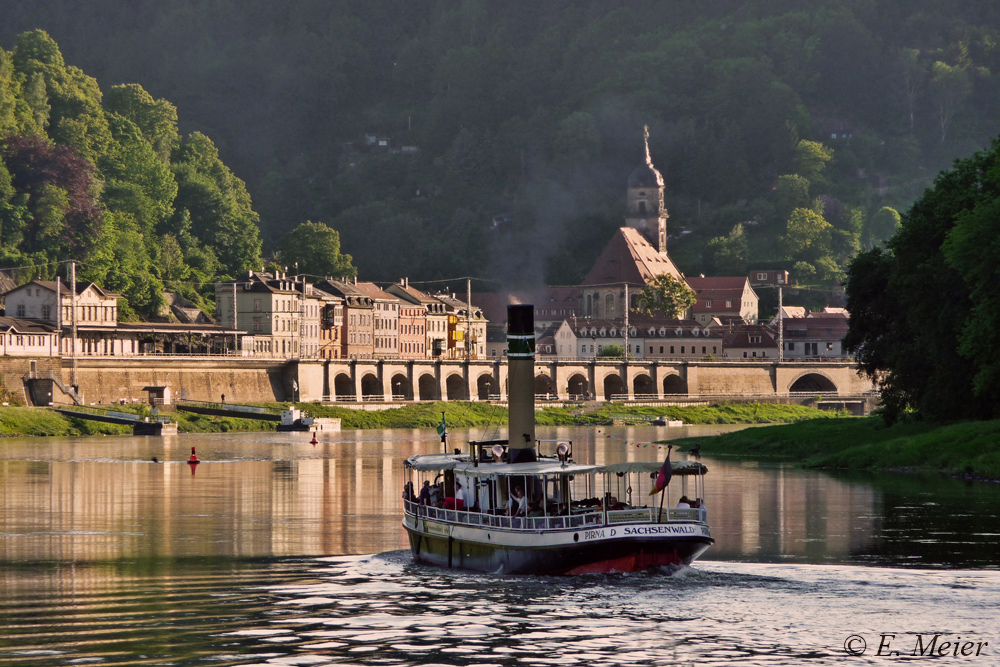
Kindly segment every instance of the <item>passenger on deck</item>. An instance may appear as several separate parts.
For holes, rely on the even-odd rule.
[[[541,506],[539,500],[532,500],[528,505],[527,512],[526,516],[530,518],[535,517],[544,517],[544,511]]]
[[[687,496],[682,496],[677,504],[676,508],[681,509],[690,509],[691,505]]]
[[[456,484],[461,491],[456,491],[456,495],[464,500],[464,508],[468,511],[475,511],[476,502],[475,493],[473,488],[467,488],[458,483]]]
[[[526,505],[523,488],[519,485],[514,487],[514,490],[508,502],[507,508],[509,516],[523,516],[526,511]]]
[[[419,503],[422,505],[431,505],[431,495],[430,482],[427,480],[425,480],[419,496]]]
[[[415,503],[419,500],[417,498],[413,493],[413,485],[412,481],[405,483],[403,492],[402,497],[408,502]]]

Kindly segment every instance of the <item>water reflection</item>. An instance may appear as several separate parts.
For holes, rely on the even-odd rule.
[[[1000,572],[964,573],[791,564],[705,563],[672,576],[655,573],[557,578],[486,575],[415,566],[402,551],[371,556],[243,561],[235,559],[186,559],[95,564],[61,564],[38,573],[20,565],[3,571],[5,581],[30,581],[33,585],[9,587],[0,603],[0,664],[38,667],[70,664],[281,665],[569,665],[582,667],[628,665],[843,665],[845,659],[879,665],[885,658],[850,658],[843,651],[844,638],[855,633],[865,636],[872,648],[882,632],[898,633],[900,646],[916,633],[936,633],[995,643],[995,600],[1000,591]],[[995,648],[980,663],[994,664]]]
[[[398,498],[403,482],[402,460],[413,454],[440,450],[433,430],[348,431],[324,436],[319,445],[309,445],[308,434],[270,434],[56,440],[5,440],[0,455],[0,562],[97,561],[213,556],[260,557],[379,553],[406,548]],[[996,567],[998,486],[892,476],[849,476],[703,457],[708,466],[707,491],[710,524],[717,543],[705,556],[710,559]],[[575,460],[608,464],[624,460],[661,461],[665,452],[649,441],[678,433],[676,429],[626,428],[539,428],[539,437],[573,439]],[[671,484],[670,503],[686,492],[684,477]],[[196,469],[184,463],[194,445],[202,462]],[[469,433],[454,431],[453,442],[464,442]]]

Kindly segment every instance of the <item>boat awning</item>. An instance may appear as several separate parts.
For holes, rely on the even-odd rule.
[[[471,476],[518,475],[556,475],[567,474],[576,475],[600,473],[613,474],[635,472],[659,472],[662,462],[626,462],[604,465],[579,464],[570,462],[564,465],[557,460],[551,459],[515,464],[482,462],[477,466],[465,455],[445,454],[416,455],[406,461],[406,465],[414,470],[426,472],[451,470],[458,473]],[[708,468],[696,461],[678,461],[672,463],[673,475],[704,475]]]
[[[626,462],[606,465],[601,467],[601,472],[613,473],[644,472],[659,472],[663,464],[657,461],[652,461],[648,462]],[[691,460],[684,460],[680,461],[671,461],[672,475],[703,475],[707,473],[707,467],[699,462]]]

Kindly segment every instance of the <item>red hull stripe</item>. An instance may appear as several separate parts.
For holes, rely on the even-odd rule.
[[[641,552],[618,558],[611,559],[585,564],[566,571],[567,575],[594,574],[620,572],[632,572],[643,571],[653,567],[677,565],[679,561],[676,552],[664,553],[645,553]]]

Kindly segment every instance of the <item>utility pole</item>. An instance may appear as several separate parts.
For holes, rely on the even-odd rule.
[[[232,285],[232,312],[234,336],[234,354],[238,354],[238,350],[239,344],[237,331],[238,329],[238,318],[237,295],[237,283],[234,277],[234,281]]]
[[[467,318],[466,341],[466,359],[468,362],[471,358],[472,333],[471,326],[472,313],[471,294],[471,278],[467,278]]]
[[[627,282],[624,286],[624,335],[625,350],[624,351],[624,362],[627,366],[628,361],[629,351],[629,300],[628,285]]]
[[[784,350],[783,339],[783,315],[782,288],[779,284],[778,289],[778,326],[779,330],[778,334],[779,350],[779,362],[783,361],[783,354]]]
[[[298,273],[298,261],[295,265],[297,276],[302,282],[302,293],[299,311],[300,315],[299,330],[299,358],[305,358],[305,353],[303,347],[306,322],[305,310],[306,308],[306,284],[305,277]]]
[[[73,387],[78,387],[77,366],[77,352],[76,348],[77,336],[77,318],[76,295],[76,282],[75,261],[70,261],[70,286],[71,308],[71,340],[72,372],[71,383]]]

